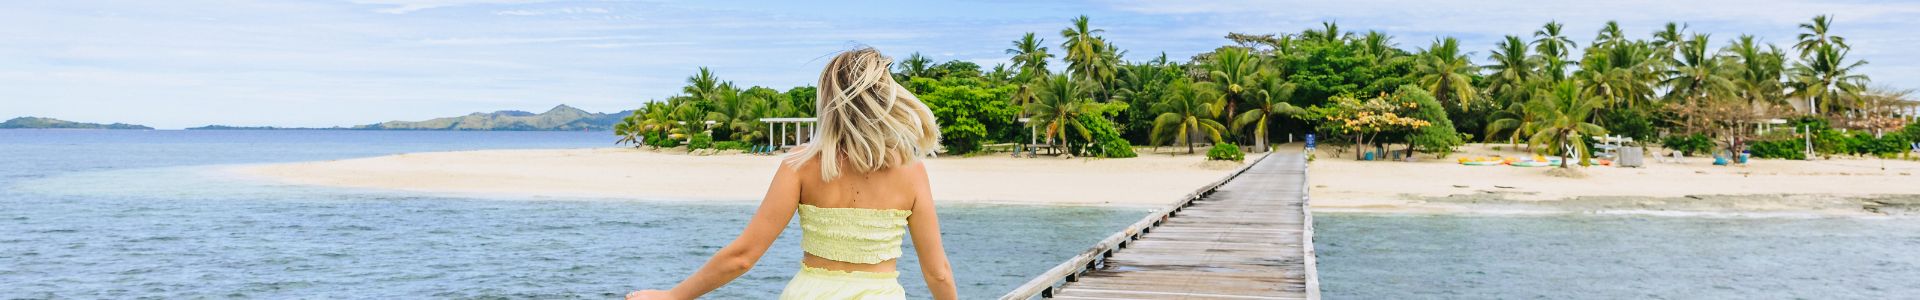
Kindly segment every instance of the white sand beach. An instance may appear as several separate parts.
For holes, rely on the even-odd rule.
[[[1436,159],[1430,154],[1419,155],[1414,162],[1355,161],[1351,150],[1337,156],[1332,149],[1322,148],[1310,170],[1311,193],[1317,210],[1436,212],[1482,210],[1491,205],[1561,206],[1576,209],[1609,210],[1692,210],[1749,212],[1806,211],[1848,214],[1862,211],[1862,198],[1912,198],[1920,193],[1920,162],[1891,159],[1841,158],[1807,161],[1785,160],[1755,160],[1745,166],[1713,166],[1711,157],[1687,157],[1678,162],[1660,162],[1651,157],[1642,169],[1601,166],[1579,168],[1586,178],[1567,178],[1546,175],[1546,167],[1529,168],[1506,166],[1464,166],[1454,159],[1463,156],[1531,156],[1505,145],[1470,144],[1448,158]]]
[[[603,148],[599,149],[503,150],[415,153],[355,159],[234,167],[231,171],[287,183],[482,196],[695,200],[756,201],[762,197],[780,158],[775,156],[729,154],[701,156],[634,149]],[[1167,204],[1207,183],[1217,180],[1234,169],[1216,164],[1204,164],[1201,156],[1149,154],[1129,159],[1041,158],[1021,159],[998,155],[971,157],[942,157],[928,160],[936,200],[950,202],[1144,206]]]
[[[1316,211],[1461,213],[1524,210],[1577,211],[1624,210],[1743,212],[1811,212],[1825,214],[1873,214],[1869,209],[1888,198],[1920,205],[1920,162],[1854,158],[1809,161],[1759,160],[1744,166],[1711,166],[1711,158],[1691,157],[1676,163],[1650,160],[1644,168],[1595,167],[1579,168],[1586,178],[1568,178],[1546,175],[1547,168],[1458,165],[1454,158],[1465,156],[1521,156],[1527,154],[1501,145],[1471,144],[1443,160],[1425,154],[1413,162],[1354,161],[1351,152],[1340,154],[1323,147],[1312,164],[1309,181]],[[599,149],[497,150],[419,153],[327,161],[238,166],[232,172],[295,184],[395,190],[474,196],[730,201],[759,200],[780,157],[731,154],[704,156],[636,149],[603,148]],[[948,202],[1071,205],[1154,206],[1168,203],[1232,171],[1231,165],[1207,164],[1199,156],[1147,154],[1137,158],[1120,159],[1052,158],[1020,159],[997,155],[929,159],[937,199]]]

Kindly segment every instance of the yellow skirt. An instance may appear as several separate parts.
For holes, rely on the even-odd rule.
[[[898,272],[890,272],[836,271],[802,265],[802,268],[781,293],[780,300],[810,300],[827,299],[831,300],[854,299],[868,300],[873,299],[905,299],[904,288],[897,282]]]

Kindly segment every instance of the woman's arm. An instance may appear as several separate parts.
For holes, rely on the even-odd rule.
[[[932,197],[924,162],[912,165],[912,175],[917,177],[915,202],[912,208],[912,213],[908,219],[910,231],[926,284],[934,299],[945,300],[958,299],[956,286],[948,259],[942,243],[938,217]]]
[[[726,284],[751,269],[790,222],[797,208],[800,183],[794,168],[787,164],[781,163],[763,201],[743,232],[732,242],[720,250],[698,271],[665,293],[669,299],[694,299]],[[652,295],[661,294],[656,291],[634,293],[629,298]]]

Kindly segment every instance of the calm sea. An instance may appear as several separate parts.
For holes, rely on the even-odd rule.
[[[1527,216],[1460,216],[1353,214],[1316,214],[1316,242],[1323,291],[1326,299],[1920,299],[1920,218],[1796,218],[1699,215],[1691,216],[1571,215]]]
[[[610,135],[599,132],[209,131],[0,130],[0,298],[508,298],[615,298],[637,288],[665,288],[683,278],[740,231],[754,208],[751,203],[600,201],[593,199],[466,199],[421,194],[282,185],[224,175],[213,170],[225,165],[339,159],[411,152],[485,149],[610,147]],[[994,298],[1146,213],[1143,209],[954,205],[942,207],[944,237],[966,298]],[[754,270],[710,296],[716,299],[772,299],[799,266],[798,230],[789,230]],[[901,264],[910,296],[926,297],[911,250]]]
[[[692,271],[741,228],[754,207],[746,203],[599,201],[592,199],[467,199],[408,193],[281,185],[225,175],[211,171],[225,165],[336,159],[410,152],[515,148],[610,147],[607,133],[551,132],[224,131],[84,131],[0,130],[0,298],[612,298],[641,287],[666,287]],[[1920,296],[1920,220],[1893,218],[1761,218],[1718,216],[1453,216],[1323,213],[1317,217],[1321,280],[1328,299],[1894,299]],[[1138,209],[955,205],[942,207],[946,238],[965,299],[993,298],[1145,213]],[[790,230],[752,272],[712,295],[714,299],[772,299],[798,265],[797,236]],[[901,265],[910,296],[925,298],[911,250]]]

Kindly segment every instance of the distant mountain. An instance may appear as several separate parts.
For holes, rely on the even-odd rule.
[[[319,128],[291,127],[259,126],[239,126],[217,125],[208,125],[206,126],[185,128],[185,130],[335,130],[350,129],[342,127]]]
[[[536,114],[524,111],[500,111],[489,113],[474,113],[464,116],[439,118],[416,122],[400,121],[393,121],[367,125],[355,126],[351,129],[370,130],[464,130],[485,131],[489,130],[508,131],[558,131],[609,130],[631,111],[609,114],[589,112],[562,104],[542,113]]]
[[[30,117],[19,117],[4,122],[0,122],[0,129],[116,129],[139,130],[151,130],[155,128],[141,125],[118,123],[109,124],[87,123],[69,121],[50,118]]]

